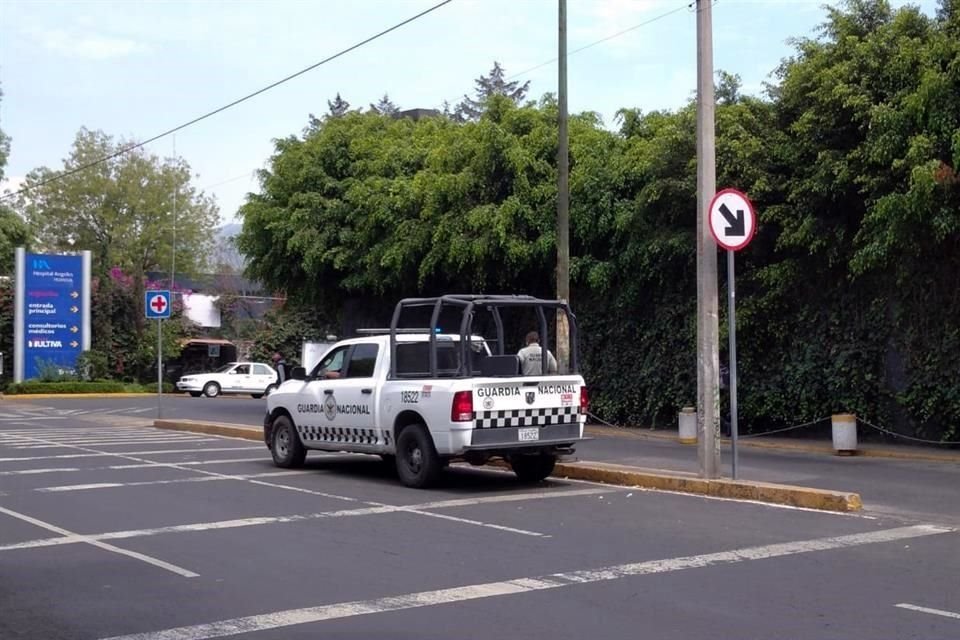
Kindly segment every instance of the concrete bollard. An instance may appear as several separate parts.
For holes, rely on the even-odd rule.
[[[696,444],[697,440],[697,416],[695,408],[691,407],[684,407],[679,414],[678,418],[679,422],[679,431],[678,438],[680,443],[685,444]]]
[[[832,416],[832,433],[833,447],[837,455],[855,455],[857,447],[857,433],[856,416],[852,414],[836,414]]]

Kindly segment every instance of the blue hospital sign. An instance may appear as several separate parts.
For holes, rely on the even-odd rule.
[[[23,358],[17,358],[16,372],[21,379],[37,378],[46,366],[62,371],[71,371],[75,368],[77,357],[89,342],[89,299],[88,274],[84,274],[84,255],[50,255],[25,253],[19,266],[17,306],[19,347]]]

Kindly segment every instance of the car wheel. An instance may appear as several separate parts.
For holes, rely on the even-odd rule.
[[[212,398],[217,397],[220,393],[221,389],[219,384],[215,382],[208,382],[204,387],[203,392],[207,397]]]
[[[278,385],[274,384],[270,384],[272,385],[267,386],[265,390],[263,395],[268,396],[278,389]]]
[[[196,398],[201,397],[202,393],[203,392],[195,391],[190,391],[189,394],[192,397]]]
[[[272,444],[270,448],[273,460],[276,466],[283,468],[293,468],[302,466],[306,456],[306,451],[289,417],[280,415],[274,420],[272,431]]]
[[[556,457],[549,455],[519,455],[510,457],[510,463],[514,472],[521,481],[526,482],[537,482],[542,480],[549,476],[553,471],[556,463]]]
[[[426,488],[435,482],[443,468],[443,464],[438,455],[428,431],[423,424],[410,424],[402,430],[397,440],[396,464],[399,476],[404,485],[414,488]]]
[[[257,394],[251,394],[251,397],[255,399],[259,399],[263,397],[264,394],[260,393],[255,393]]]

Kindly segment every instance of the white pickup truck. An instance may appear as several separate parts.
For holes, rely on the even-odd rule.
[[[522,481],[542,480],[552,472],[558,456],[572,453],[574,444],[582,440],[587,408],[587,388],[577,368],[576,320],[564,302],[521,296],[450,296],[403,300],[397,305],[390,329],[377,330],[333,344],[309,374],[299,367],[283,385],[268,397],[263,436],[276,465],[286,468],[302,465],[308,450],[372,453],[395,462],[401,482],[412,487],[427,487],[451,460],[460,459],[479,466],[495,456],[505,458]],[[548,336],[545,311],[565,314],[570,332],[571,355],[569,373],[543,373],[521,376],[519,356],[505,352],[501,308],[531,307],[539,320],[540,336]],[[424,306],[433,311],[429,328],[403,329],[398,326],[404,311]],[[488,340],[471,332],[475,316],[488,315],[495,321],[497,338]],[[450,307],[460,312],[459,334],[439,332],[437,319]]]

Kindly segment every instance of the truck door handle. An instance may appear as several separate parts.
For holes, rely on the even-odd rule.
[[[373,390],[372,388],[365,388],[360,391],[364,394],[372,394]]]
[[[324,392],[325,395],[331,395],[335,392],[331,389],[325,389]]]

